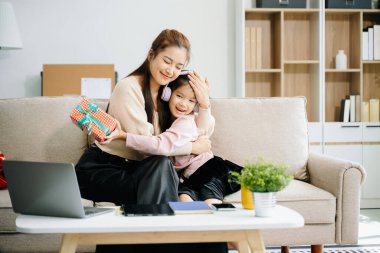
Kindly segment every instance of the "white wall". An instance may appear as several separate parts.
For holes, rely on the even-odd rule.
[[[181,31],[188,37],[192,44],[192,59],[189,67],[196,69],[209,78],[212,84],[211,97],[229,97],[235,95],[234,85],[235,75],[235,9],[234,0],[78,0],[4,0],[12,3],[18,22],[24,47],[20,50],[0,50],[0,98],[41,96],[41,82],[40,73],[43,64],[76,63],[98,64],[103,63],[114,63],[120,79],[140,65],[145,58],[151,43],[161,30],[168,28],[173,28]]]

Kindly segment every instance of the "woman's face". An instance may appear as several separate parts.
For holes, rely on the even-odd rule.
[[[195,95],[193,90],[189,84],[184,84],[186,85],[182,85],[175,90],[173,92],[170,98],[169,103],[169,107],[172,117],[176,119],[177,118],[181,116],[190,114],[193,110],[197,102]]]
[[[165,85],[174,80],[178,77],[180,73],[186,62],[187,56],[187,51],[185,48],[181,48],[174,46],[165,48],[161,53],[157,54],[155,58],[150,59],[150,69],[152,80],[156,84],[161,85]]]

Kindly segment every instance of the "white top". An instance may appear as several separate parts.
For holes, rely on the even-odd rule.
[[[258,217],[254,217],[254,211],[238,208],[234,211],[216,211],[212,214],[199,214],[185,215],[163,216],[144,216],[128,217],[121,215],[117,215],[112,212],[88,218],[80,219],[26,215],[19,215],[16,220],[16,227],[18,232],[29,233],[83,233],[116,232],[158,232],[181,231],[212,231],[235,230],[272,229],[291,228],[302,227],[304,224],[304,219],[300,214],[288,208],[278,205],[277,204],[274,216],[266,218]]]

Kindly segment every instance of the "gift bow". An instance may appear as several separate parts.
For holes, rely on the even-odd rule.
[[[92,103],[89,103],[89,107],[87,111],[79,105],[77,105],[76,109],[85,115],[84,116],[81,120],[80,119],[77,123],[79,127],[83,130],[83,125],[87,126],[88,135],[90,135],[92,132],[92,123],[93,123],[99,127],[102,131],[106,133],[106,135],[109,135],[110,132],[108,128],[101,122],[90,114],[92,111],[97,112],[98,110],[98,106]]]

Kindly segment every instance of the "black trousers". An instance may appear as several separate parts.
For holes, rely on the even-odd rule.
[[[217,156],[215,156],[209,160],[194,172],[188,179],[184,179],[184,182],[179,184],[179,194],[186,194],[190,196],[193,200],[201,200],[201,201],[212,198],[216,199],[223,200],[225,196],[231,194],[240,190],[240,185],[233,180],[231,174],[230,176],[230,171],[236,171],[240,172],[242,169],[242,167],[232,162]]]
[[[118,205],[125,203],[138,203],[142,204],[157,203],[165,203],[178,200],[177,191],[178,193],[178,176],[169,159],[164,156],[152,156],[140,161],[127,161],[123,158],[106,153],[101,150],[94,144],[83,154],[76,166],[76,172],[81,193],[83,198],[89,199],[98,202],[104,201],[108,202],[112,202]]]

